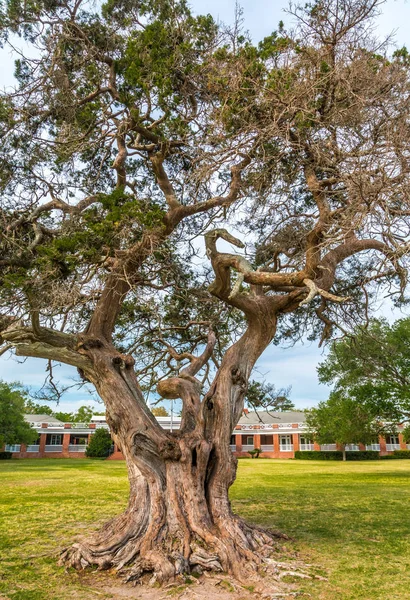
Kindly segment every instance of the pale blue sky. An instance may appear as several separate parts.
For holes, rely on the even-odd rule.
[[[278,387],[292,386],[291,398],[299,409],[315,405],[320,400],[327,398],[329,387],[319,385],[316,373],[316,367],[319,361],[323,359],[323,352],[313,343],[299,344],[289,349],[283,349],[273,346],[267,349],[258,363],[258,372]],[[290,18],[282,11],[289,5],[286,0],[242,0],[243,13],[246,28],[255,40],[259,40],[276,28],[278,22],[283,19],[287,24]],[[395,40],[398,46],[409,45],[408,23],[410,23],[410,3],[403,0],[388,0],[382,8],[383,12],[377,23],[377,32],[384,37],[395,31]],[[0,378],[8,381],[19,380],[28,386],[39,387],[44,380],[45,362],[39,359],[31,359],[24,362],[18,362],[12,358],[1,357],[0,362]],[[196,0],[190,3],[196,13],[210,13],[216,18],[227,23],[232,22],[235,10],[235,0]],[[84,390],[79,392],[71,390],[60,403],[61,410],[74,410],[82,404],[93,404],[92,397]],[[13,63],[8,52],[0,49],[1,75],[0,83],[1,87],[12,84]],[[69,384],[76,375],[76,369],[64,366],[55,369],[55,375],[64,385]],[[378,312],[385,315],[390,321],[405,315],[396,311],[392,312],[391,307],[381,299]],[[95,404],[100,411],[102,406]]]

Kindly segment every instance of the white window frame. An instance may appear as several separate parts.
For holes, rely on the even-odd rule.
[[[280,435],[280,447],[292,445],[292,437],[289,433],[288,435]]]
[[[62,435],[60,434],[50,434],[50,441],[48,445],[54,445],[58,446],[62,445]]]

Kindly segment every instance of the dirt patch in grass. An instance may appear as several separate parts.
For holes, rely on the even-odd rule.
[[[85,575],[81,577],[83,590],[94,592],[97,597],[119,600],[125,599],[142,600],[260,600],[290,600],[296,598],[303,599],[304,594],[297,590],[297,585],[284,585],[267,578],[260,584],[244,586],[224,575],[216,576],[205,575],[199,578],[191,577],[181,578],[173,583],[161,587],[157,585],[150,586],[147,581],[141,585],[123,584],[113,579],[112,575],[105,573],[95,573],[91,575]]]

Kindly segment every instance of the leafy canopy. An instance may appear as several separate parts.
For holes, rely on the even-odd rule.
[[[367,327],[357,327],[351,336],[333,342],[326,360],[319,365],[318,370],[319,379],[322,383],[333,384],[336,391],[346,394],[357,402],[367,406],[382,419],[398,421],[410,418],[410,318],[406,317],[390,324],[384,319],[372,320]]]
[[[320,444],[328,444],[335,443],[343,445],[363,443],[368,444],[377,441],[379,436],[384,432],[384,426],[377,418],[377,414],[367,406],[339,392],[333,392],[326,402],[320,402],[317,407],[306,411],[306,423],[309,435]]]
[[[24,420],[24,408],[26,397],[26,393],[20,385],[16,383],[8,384],[0,380],[0,447],[4,444],[18,444],[22,443],[27,444],[33,443],[37,438],[39,434]]]
[[[397,304],[404,301],[408,263],[410,164],[407,160],[409,149],[410,76],[407,50],[394,51],[374,38],[373,26],[380,0],[322,0],[291,9],[296,24],[291,30],[282,26],[255,46],[238,27],[225,31],[209,16],[193,16],[184,0],[111,0],[99,7],[84,0],[35,1],[4,0],[0,12],[2,43],[12,45],[14,34],[24,37],[28,50],[16,60],[17,89],[0,93],[0,214],[3,232],[0,241],[0,342],[22,354],[61,361],[84,369],[84,357],[77,354],[79,337],[89,335],[113,344],[120,353],[134,355],[138,379],[148,394],[160,380],[175,374],[206,345],[208,328],[216,330],[215,369],[228,346],[240,336],[251,313],[278,318],[279,339],[297,340],[304,332],[326,341],[341,323],[349,327],[366,313],[377,285],[384,280]],[[216,239],[208,240],[206,257],[200,236],[213,230],[234,229],[247,243],[246,256],[217,252]],[[204,384],[213,378],[204,369]],[[229,236],[230,243],[241,247],[241,242]]]

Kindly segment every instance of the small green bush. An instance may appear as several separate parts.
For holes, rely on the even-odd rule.
[[[10,452],[2,451],[4,452],[0,452],[0,460],[4,460],[11,459],[12,457],[12,453]]]
[[[338,460],[342,460],[343,456],[341,451],[317,451],[295,451],[295,459],[312,460],[331,460],[335,461]]]
[[[251,455],[251,458],[259,458],[259,456],[261,453],[262,452],[260,448],[255,448],[252,450],[247,452]]]
[[[350,451],[346,453],[347,460],[355,461],[360,460],[378,460],[380,459],[380,455],[378,451],[371,451],[367,450],[365,451]]]
[[[86,456],[92,458],[101,458],[109,456],[112,445],[112,441],[108,430],[103,428],[99,428],[92,436],[89,444],[86,450]]]
[[[389,455],[382,456],[381,458],[385,460],[386,459],[410,459],[410,450],[394,450],[393,454]]]
[[[336,461],[343,460],[343,453],[340,451],[295,451],[295,459],[312,460],[329,460]],[[369,460],[377,460],[381,457],[377,451],[350,451],[346,453],[346,458],[348,461]]]

